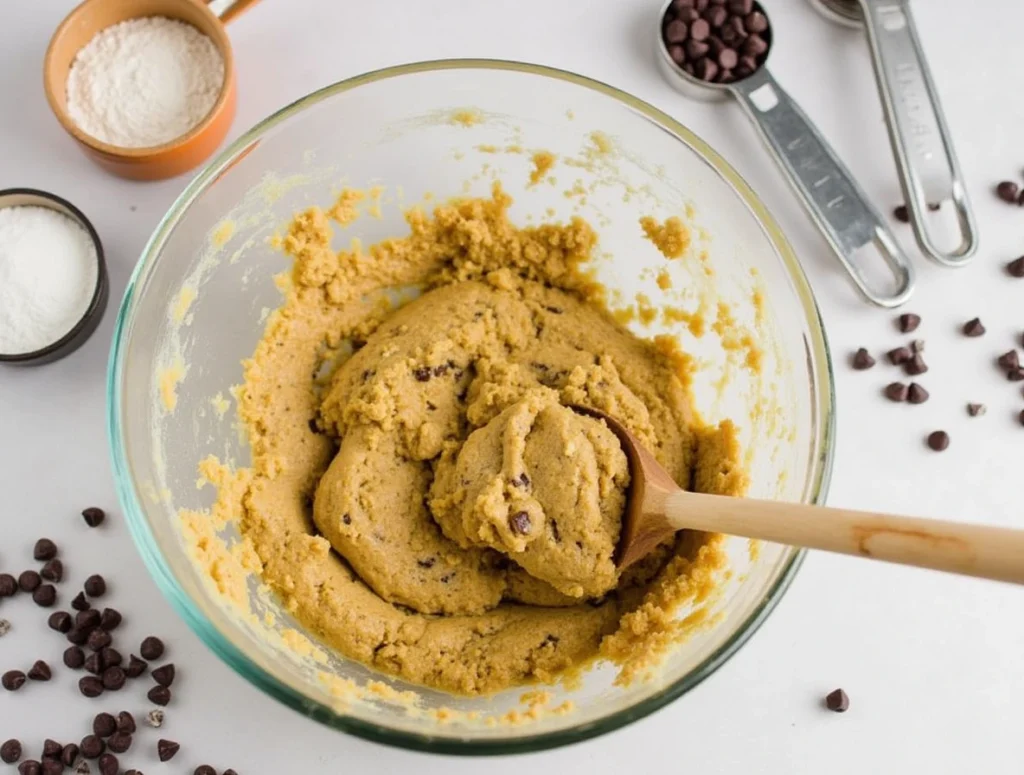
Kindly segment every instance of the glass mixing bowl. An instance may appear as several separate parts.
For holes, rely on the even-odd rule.
[[[610,292],[612,306],[665,306],[715,312],[717,301],[728,302],[733,318],[698,338],[682,323],[630,324],[640,335],[667,334],[699,359],[693,387],[698,408],[709,421],[732,416],[740,424],[753,496],[820,503],[826,494],[832,454],[833,392],[828,349],[813,295],[792,249],[761,201],[721,156],[677,121],[626,93],[577,75],[536,66],[494,61],[441,61],[401,66],[356,77],[316,92],[268,118],[231,145],[186,188],[152,235],[126,291],[117,323],[109,373],[109,432],[119,496],[136,542],[160,588],[201,639],[235,670],[268,694],[321,723],[377,741],[404,747],[463,754],[529,751],[574,742],[621,727],[680,697],[716,670],[756,631],[789,586],[803,554],[795,548],[728,539],[732,569],[704,620],[646,680],[615,686],[615,666],[596,664],[576,686],[550,686],[551,704],[519,716],[522,688],[486,698],[456,697],[406,684],[330,653],[303,653],[283,631],[302,628],[250,577],[236,605],[227,605],[214,580],[195,563],[195,546],[184,538],[179,510],[210,508],[212,488],[197,489],[197,462],[210,454],[238,466],[248,463],[247,444],[234,419],[230,388],[242,380],[242,360],[252,354],[267,315],[282,299],[274,278],[290,264],[269,242],[297,211],[315,204],[330,205],[343,185],[371,189],[364,214],[340,234],[369,243],[408,231],[400,210],[415,203],[468,194],[487,196],[496,178],[515,199],[510,218],[521,224],[582,215],[596,228],[600,240],[592,271]],[[695,241],[685,258],[668,262],[642,234],[638,218],[684,217]],[[763,353],[759,373],[743,367],[721,338],[748,331]],[[530,186],[537,149],[555,154],[555,166]],[[568,714],[545,712],[568,698],[576,708]],[[218,534],[228,545],[239,539],[230,522]],[[656,278],[666,272],[673,287],[664,291]]]

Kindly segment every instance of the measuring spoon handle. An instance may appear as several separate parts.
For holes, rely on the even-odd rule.
[[[886,117],[886,122],[901,184],[910,213],[916,239],[922,251],[931,259],[946,266],[962,266],[970,260],[977,248],[977,229],[953,145],[917,34],[909,3],[904,0],[860,0],[872,54],[872,59]],[[929,220],[926,213],[928,202],[940,203],[951,199],[957,218],[960,242],[954,249],[945,251],[938,246],[929,231]]]
[[[864,297],[878,306],[895,307],[904,303],[912,293],[914,281],[913,269],[879,213],[870,203],[845,166],[798,106],[773,78],[766,67],[761,67],[756,73],[730,86],[731,90],[754,123],[772,154],[807,210]],[[880,258],[892,277],[879,282],[879,272],[867,273],[868,267]]]

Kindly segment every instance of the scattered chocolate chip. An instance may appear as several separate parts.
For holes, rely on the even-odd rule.
[[[117,732],[107,740],[107,749],[118,754],[127,752],[131,748],[132,742],[132,737],[129,733]]]
[[[1009,204],[1016,204],[1019,191],[1018,185],[1011,181],[1002,181],[997,185],[995,190],[998,197]]]
[[[25,760],[19,764],[18,769],[19,775],[41,775],[42,771],[40,762],[33,760]]]
[[[105,518],[105,512],[101,509],[97,507],[88,507],[82,511],[82,515],[86,523],[89,527],[94,528],[102,524]]]
[[[86,644],[90,630],[80,628],[76,626],[73,626],[66,634],[66,639],[73,644],[80,646]]]
[[[1024,367],[1017,366],[1019,367],[1008,371],[1007,376],[1008,380],[1015,382],[1024,381]]]
[[[0,747],[0,759],[5,763],[9,764],[17,762],[21,758],[22,752],[22,745],[20,741],[12,738],[5,741]]]
[[[105,594],[107,589],[105,580],[100,574],[95,574],[87,578],[83,586],[86,594],[90,597],[99,597]]]
[[[11,623],[6,619],[0,618],[0,637],[7,635],[11,631],[12,627]]]
[[[967,403],[967,412],[972,417],[976,417],[985,415],[987,411],[987,407],[983,404],[977,403]]]
[[[69,669],[78,669],[83,666],[86,658],[83,650],[78,646],[72,645],[65,650],[63,654],[63,662]]]
[[[909,385],[907,396],[907,401],[912,404],[922,404],[928,400],[930,396],[927,390],[917,383],[915,382]]]
[[[969,337],[978,337],[987,332],[979,317],[966,322],[963,327],[963,334]]]
[[[63,575],[63,565],[60,559],[55,558],[48,561],[40,570],[40,574],[43,579],[53,582],[58,582],[62,581]]]
[[[431,378],[431,369],[428,367],[419,367],[413,370],[413,375],[416,380],[420,382],[428,382]]]
[[[100,612],[95,609],[90,608],[83,611],[79,611],[75,616],[75,626],[82,629],[91,630],[99,626],[101,617]]]
[[[93,734],[85,737],[81,740],[80,747],[80,751],[82,756],[88,759],[96,759],[105,751],[106,745],[99,735]]]
[[[19,575],[18,580],[18,587],[24,592],[33,592],[41,585],[42,581],[41,577],[38,572],[31,570],[26,570]]]
[[[1005,370],[1010,370],[1018,368],[1020,366],[1020,362],[1018,354],[1016,350],[1010,350],[998,358],[998,365]]]
[[[531,520],[529,514],[525,511],[519,511],[509,517],[509,526],[512,532],[516,534],[523,535],[529,533],[531,526]]]
[[[1006,268],[1010,275],[1016,278],[1024,278],[1024,256],[1023,256],[1008,263]]]
[[[950,438],[947,432],[943,431],[933,431],[927,438],[927,443],[930,448],[935,451],[943,451],[948,448],[950,442]]]
[[[153,709],[148,712],[146,718],[146,723],[153,728],[158,728],[162,726],[164,719],[164,711],[157,709]]]
[[[4,673],[0,679],[0,683],[6,691],[17,691],[23,686],[26,680],[26,674],[19,670],[11,670]]]
[[[157,749],[158,757],[161,762],[166,762],[173,758],[180,748],[178,743],[170,740],[160,739],[157,743]]]
[[[95,651],[99,651],[109,646],[112,641],[112,637],[109,632],[100,628],[96,628],[91,631],[88,636],[87,643],[88,647]]]
[[[1018,418],[1021,424],[1024,424],[1024,410],[1022,410]]]
[[[75,763],[79,755],[79,747],[77,744],[71,743],[64,746],[61,751],[60,759],[65,766],[70,767]]]
[[[910,361],[915,355],[909,347],[899,347],[889,351],[886,355],[889,361],[894,365],[901,365]]]
[[[33,601],[40,607],[50,607],[55,604],[57,597],[56,589],[51,583],[43,584],[33,591],[32,596]]]
[[[39,538],[34,546],[33,553],[34,559],[38,561],[46,561],[52,559],[57,556],[58,550],[56,544],[51,540],[47,538]]]
[[[172,685],[175,675],[175,667],[173,663],[169,663],[153,670],[151,674],[153,679],[161,686],[168,687]]]
[[[57,758],[44,758],[41,763],[41,775],[60,775],[64,770],[64,764]]]
[[[908,209],[906,205],[898,205],[893,210],[893,215],[896,220],[902,223],[909,223],[910,219]]]
[[[921,322],[921,318],[919,315],[911,313],[902,313],[897,319],[898,327],[901,333],[910,333],[916,330],[919,326]]]
[[[43,745],[42,758],[47,759],[60,758],[63,748],[59,743],[52,739],[46,739]]]
[[[99,652],[100,662],[103,668],[107,668],[121,665],[123,658],[120,652],[115,649],[110,647],[106,647]]]
[[[79,592],[72,600],[71,607],[77,611],[83,611],[89,609],[90,605],[86,597],[84,592]]]
[[[26,675],[29,679],[37,681],[49,681],[52,676],[52,672],[48,664],[42,660],[36,660]]]
[[[905,370],[907,374],[914,376],[926,373],[929,369],[921,354],[917,352],[904,366]]]
[[[1024,206],[1024,190],[1022,190],[1020,194],[1019,194],[1017,198],[1016,203],[1018,206]]]
[[[193,770],[193,775],[216,775],[216,770],[212,766],[208,765],[199,765]]]
[[[843,689],[835,689],[826,696],[825,701],[826,707],[830,710],[836,712],[845,712],[849,707],[849,698]]]
[[[234,769],[230,768],[223,771],[222,775],[238,775],[238,774]]]
[[[140,653],[143,658],[150,661],[158,659],[163,655],[165,648],[163,642],[157,637],[150,636],[144,639],[140,646]]]
[[[104,609],[101,615],[99,626],[103,629],[109,631],[116,629],[122,621],[122,614],[117,610],[109,607]]]
[[[107,712],[100,712],[94,717],[92,726],[94,734],[101,738],[107,738],[116,732],[117,728],[117,722],[114,716]]]
[[[133,768],[125,771],[124,775],[143,775],[143,773],[142,772],[138,770]]]
[[[135,734],[137,727],[134,717],[129,711],[122,711],[118,713],[117,720],[117,730],[122,733],[129,734]]]
[[[103,692],[104,688],[101,680],[95,676],[90,675],[82,677],[79,681],[79,689],[82,694],[87,697],[94,698],[100,696]]]
[[[18,590],[18,582],[10,573],[2,573],[0,576],[0,598],[5,597],[10,597],[16,594]]]
[[[84,667],[87,671],[93,675],[100,676],[103,671],[102,657],[100,652],[93,652],[85,658]]]
[[[898,382],[893,382],[884,389],[885,396],[890,400],[896,402],[903,402],[907,400],[909,389],[904,383]]]
[[[145,661],[134,655],[130,655],[129,662],[125,673],[131,678],[136,678],[143,674],[147,670],[148,665]]]
[[[112,691],[118,691],[125,685],[127,678],[126,671],[122,668],[117,666],[113,666],[105,669],[102,674],[102,682],[105,689]]]
[[[876,363],[875,359],[870,354],[866,348],[859,348],[855,353],[852,359],[852,365],[855,370],[866,370],[872,368]]]
[[[170,690],[166,687],[156,685],[149,690],[146,697],[153,703],[161,706],[165,706],[170,702],[171,696]]]
[[[72,628],[72,619],[69,613],[62,611],[56,611],[49,616],[47,622],[49,627],[54,630],[62,633],[66,633]]]
[[[116,756],[110,753],[104,753],[99,758],[97,764],[100,775],[118,775],[119,769],[119,762]]]

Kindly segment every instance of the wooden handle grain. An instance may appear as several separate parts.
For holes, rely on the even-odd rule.
[[[666,496],[665,515],[674,527],[724,533],[984,578],[1024,584],[1024,530],[974,525],[917,518],[893,516],[799,504],[677,492]]]
[[[238,17],[246,10],[259,1],[257,0],[207,0],[207,4],[210,9],[220,20],[223,24],[227,24]]]

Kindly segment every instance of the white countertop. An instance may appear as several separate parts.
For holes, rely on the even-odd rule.
[[[149,578],[130,538],[115,497],[105,438],[104,374],[117,302],[148,234],[187,178],[152,184],[129,183],[107,176],[82,155],[49,113],[42,90],[41,63],[49,35],[76,0],[7,1],[0,19],[0,187],[29,186],[54,191],[82,207],[104,239],[112,282],[110,307],[102,326],[84,348],[62,362],[34,369],[0,368],[0,571],[28,568],[32,542],[43,534],[60,541],[75,585],[91,572],[107,573],[112,589],[107,601],[123,609],[131,641],[151,632],[164,636],[181,671],[163,735],[182,742],[182,753],[169,765],[159,765],[150,751],[134,761],[146,772],[183,772],[204,761],[248,775],[336,772],[498,773],[623,772],[664,766],[670,773],[1006,773],[1022,771],[1024,592],[1019,588],[813,553],[763,629],[725,666],[685,698],[624,730],[564,750],[481,762],[393,750],[328,730],[267,699],[218,661],[174,614]],[[232,136],[314,88],[378,67],[422,59],[481,55],[530,61],[578,71],[636,94],[679,118],[721,151],[768,203],[805,260],[837,359],[838,444],[830,504],[1024,527],[1020,483],[1024,428],[1015,420],[1024,400],[989,364],[1024,331],[1024,281],[1009,280],[1002,263],[1024,251],[1024,211],[1000,203],[990,192],[995,181],[1024,176],[1024,69],[1021,65],[1024,4],[1013,0],[917,0],[918,20],[981,224],[982,246],[974,266],[960,272],[927,265],[913,247],[909,227],[896,227],[919,269],[919,291],[908,308],[925,317],[920,336],[928,341],[930,403],[912,408],[888,404],[876,393],[882,374],[851,372],[845,357],[857,345],[886,350],[895,339],[891,315],[858,301],[736,106],[689,103],[660,80],[650,48],[659,0],[592,0],[588,2],[440,0],[358,3],[297,1],[260,3],[230,26],[239,72],[239,113]],[[901,200],[863,36],[825,22],[801,0],[766,0],[776,32],[771,69],[828,137],[875,201],[886,211]],[[24,598],[0,606],[16,629],[0,641],[0,671],[44,657],[54,665],[55,681],[0,695],[0,740],[16,735],[36,750],[44,737],[78,739],[97,708],[72,688],[75,677],[60,662],[63,642],[46,629],[40,611]],[[840,716],[820,709],[820,697],[839,685],[852,697],[850,711]],[[77,512],[95,503],[112,513],[102,533],[87,530]],[[942,427],[953,436],[951,449],[939,456],[922,446],[925,432]],[[962,338],[958,325],[981,314],[989,332],[981,341]],[[967,400],[987,403],[988,416],[970,420],[963,409]],[[135,711],[148,706],[137,689],[118,698]]]

